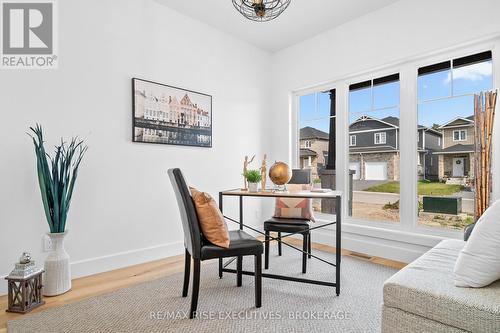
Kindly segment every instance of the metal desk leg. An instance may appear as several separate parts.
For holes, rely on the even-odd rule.
[[[219,278],[222,279],[223,275],[223,258],[219,258]],[[221,192],[219,192],[219,208],[222,214],[223,214],[223,196]]]
[[[337,197],[335,201],[336,203],[336,259],[336,287],[335,285],[337,297],[340,293],[340,277],[341,255],[341,198]]]
[[[237,286],[240,287],[242,286],[242,265],[243,257],[239,256],[238,258],[237,256]],[[243,197],[239,195],[239,221],[240,225],[239,226],[240,230],[243,230]]]
[[[239,196],[239,214],[240,230],[243,230],[243,197],[241,196]]]

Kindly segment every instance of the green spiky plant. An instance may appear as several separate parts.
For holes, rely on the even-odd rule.
[[[245,175],[246,178],[249,183],[256,183],[260,182],[262,178],[259,170],[248,170]]]
[[[70,205],[72,195],[80,164],[87,149],[82,140],[73,137],[68,145],[61,138],[61,143],[55,147],[55,155],[52,157],[47,153],[44,146],[43,131],[40,125],[36,124],[35,128],[31,127],[29,128],[34,133],[30,134],[33,140],[36,155],[38,179],[44,209],[46,217],[51,233],[61,233],[65,231],[66,221]]]

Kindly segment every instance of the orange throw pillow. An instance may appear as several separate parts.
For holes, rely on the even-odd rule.
[[[191,193],[195,206],[201,230],[206,239],[213,244],[224,248],[228,248],[230,243],[228,229],[225,220],[214,199],[207,193],[198,191],[197,189],[190,187]]]

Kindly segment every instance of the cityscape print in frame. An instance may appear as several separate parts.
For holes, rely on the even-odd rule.
[[[212,96],[205,94],[140,79],[132,78],[133,94],[133,142],[139,142],[202,147],[212,147]]]

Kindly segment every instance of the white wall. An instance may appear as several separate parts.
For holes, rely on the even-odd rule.
[[[214,195],[220,190],[240,185],[243,155],[257,153],[260,159],[266,139],[265,126],[269,102],[269,54],[199,22],[192,20],[150,0],[104,0],[59,1],[59,29],[60,61],[58,71],[1,71],[0,76],[0,105],[2,124],[0,136],[0,275],[8,274],[22,251],[30,251],[39,264],[43,266],[42,235],[49,230],[43,213],[35,171],[35,159],[31,140],[26,134],[28,127],[39,121],[44,127],[50,147],[60,138],[78,135],[85,139],[89,149],[81,167],[68,219],[69,234],[66,247],[72,259],[74,276],[80,276],[176,254],[182,253],[182,233],[176,202],[165,170],[172,167],[181,167],[193,185]],[[131,143],[131,77],[138,77],[213,95],[213,149]],[[251,209],[246,211],[249,218],[256,218],[255,212]],[[5,293],[5,283],[0,283],[0,294]]]
[[[425,0],[421,1],[404,0],[371,13],[305,41],[273,54],[273,119],[273,153],[276,158],[292,162],[291,130],[294,119],[291,104],[292,92],[333,81],[340,78],[432,52],[500,32],[500,22],[497,14],[500,10],[500,1],[486,0],[473,2],[465,0]],[[408,243],[412,243],[412,236],[394,235],[389,239],[401,238],[406,240],[389,249],[384,235],[365,236],[374,230],[366,231],[363,236],[356,232],[359,228],[344,228],[344,245],[353,250],[364,252],[369,244],[370,254],[406,261],[410,260],[437,242],[439,238],[422,239],[415,248],[416,240],[410,249]],[[496,174],[500,174],[499,162],[496,166]],[[497,117],[496,127],[500,126],[500,117]],[[500,150],[496,149],[495,155],[500,157]],[[341,108],[338,112],[345,114],[346,110]],[[498,65],[496,65],[496,77],[498,78]],[[500,182],[495,185],[498,193]]]

